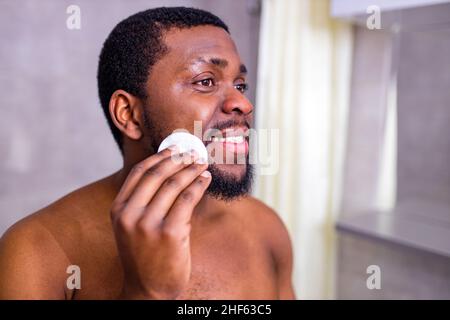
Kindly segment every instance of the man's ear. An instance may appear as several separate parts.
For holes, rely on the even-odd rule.
[[[116,90],[111,96],[109,104],[109,110],[111,118],[115,125],[124,135],[133,140],[139,140],[143,135],[141,119],[142,105],[140,99],[133,95],[123,90]]]

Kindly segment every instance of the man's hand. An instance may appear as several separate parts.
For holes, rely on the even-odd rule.
[[[171,156],[171,149],[166,149],[150,157],[139,163],[132,169],[113,203],[111,211],[111,218],[118,248],[124,271],[124,280],[121,298],[128,299],[138,298],[145,299],[175,299],[187,285],[191,274],[190,233],[191,229],[190,221],[192,213],[211,181],[211,176],[207,170],[207,164],[200,164],[195,162],[199,156],[195,154],[182,154],[183,161],[174,161]]]

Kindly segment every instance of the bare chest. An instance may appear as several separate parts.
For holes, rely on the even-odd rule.
[[[225,232],[221,234],[193,237],[191,241],[191,253],[192,261],[191,278],[186,288],[178,298],[179,299],[276,299],[278,295],[276,283],[276,276],[270,251],[263,243],[256,238]],[[106,251],[99,246],[91,244],[89,252],[91,258],[83,259],[81,268],[82,272],[82,288],[75,293],[75,299],[113,299],[119,295],[122,284],[122,271],[118,254],[111,249]]]
[[[247,239],[233,238],[223,242],[211,243],[204,243],[192,249],[192,271],[190,283],[179,299],[273,299],[277,298],[276,278],[270,253],[261,243]]]

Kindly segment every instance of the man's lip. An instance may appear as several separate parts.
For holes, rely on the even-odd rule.
[[[214,140],[206,142],[206,147],[209,148],[210,146],[214,146],[216,148],[220,148],[218,149],[225,153],[230,153],[228,152],[239,154],[248,154],[249,146],[249,137],[239,136],[243,138],[239,142],[222,140],[218,140],[212,139]]]
[[[248,134],[249,128],[247,127],[231,127],[221,130],[221,132],[224,138],[232,136],[238,136],[242,135],[246,137]]]
[[[240,126],[238,127],[230,127],[220,130],[213,132],[205,138],[204,142],[208,145],[211,141],[212,143],[212,138],[216,136],[213,134],[218,131],[221,133],[221,138],[224,138],[238,136],[244,136],[244,137],[247,141],[248,139],[249,128],[245,126]]]

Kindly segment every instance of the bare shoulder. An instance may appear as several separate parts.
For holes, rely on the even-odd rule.
[[[49,229],[44,226],[41,222],[40,215],[32,215],[18,222],[7,230],[0,240],[0,299],[39,299],[43,298],[54,299],[64,298],[64,288],[61,284],[63,274],[62,265],[68,265],[68,259]]]
[[[257,228],[274,246],[290,245],[290,241],[288,231],[284,223],[277,212],[275,210],[256,198],[255,197],[247,196],[239,202],[238,207],[242,217]]]
[[[17,222],[6,231],[0,239],[0,299],[64,299],[66,294],[65,290],[66,270],[71,263],[71,255],[76,253],[77,240],[85,227],[83,223],[88,226],[96,222],[89,220],[88,207],[92,206],[87,194],[94,192],[95,187],[90,185],[73,192],[42,209]]]
[[[294,290],[292,284],[293,258],[291,241],[289,233],[285,225],[277,212],[259,200],[253,197],[247,197],[239,202],[238,206],[240,215],[245,221],[246,225],[251,226],[254,231],[266,244],[272,255],[276,272],[280,299],[295,299]]]

